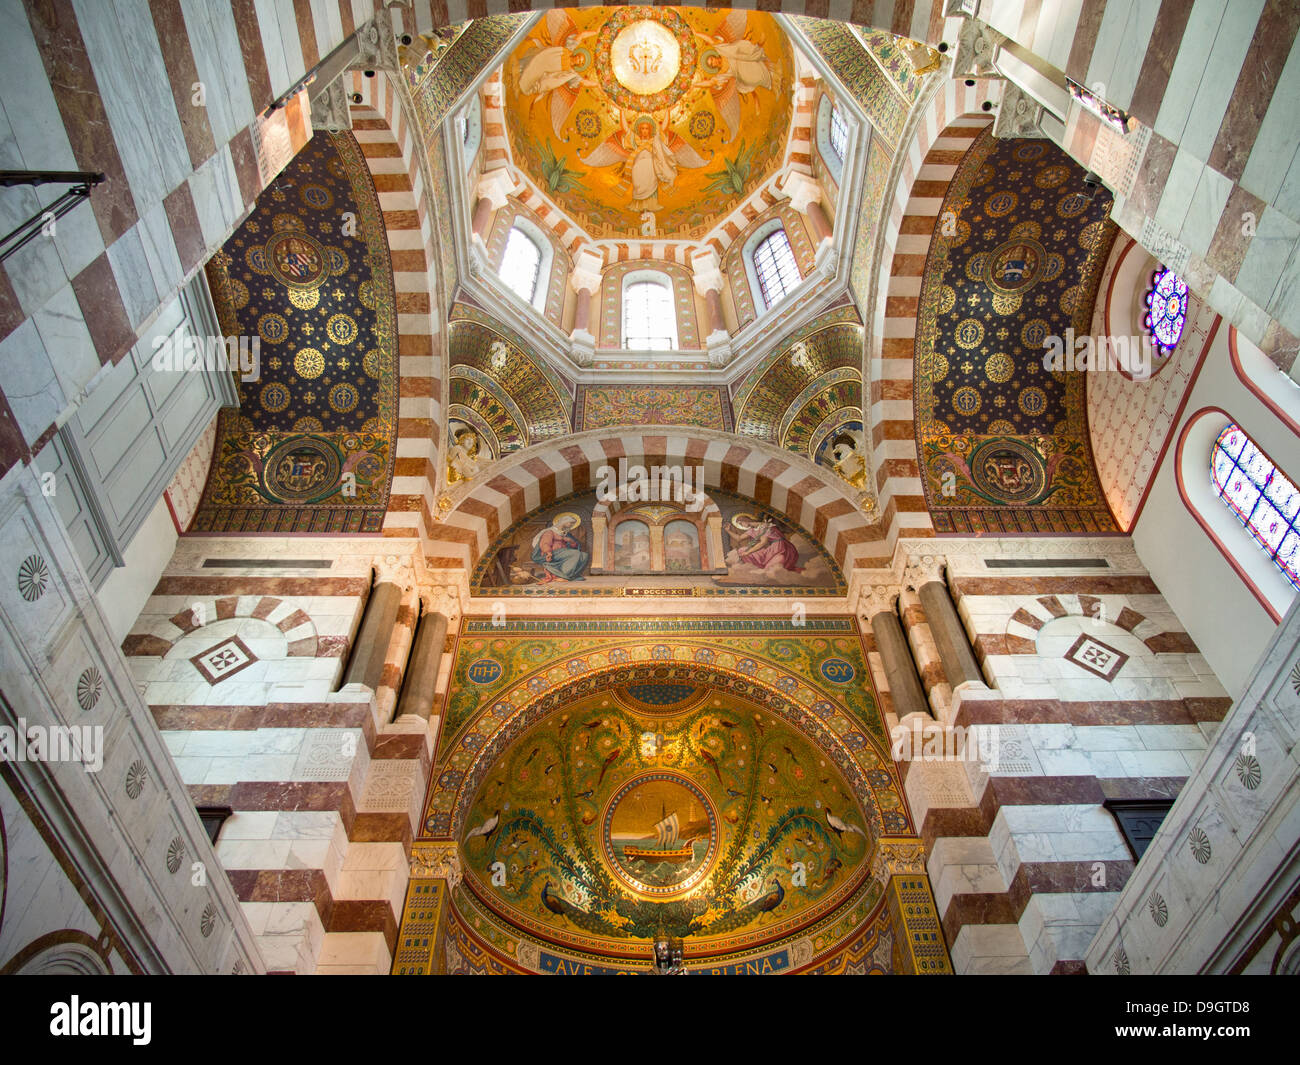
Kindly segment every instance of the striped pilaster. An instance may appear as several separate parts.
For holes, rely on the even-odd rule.
[[[383,534],[390,536],[412,536],[428,531],[439,479],[440,447],[444,418],[445,329],[441,325],[437,275],[439,229],[431,196],[425,194],[418,130],[409,122],[389,76],[382,73],[371,79],[354,73],[353,89],[363,94],[363,104],[353,106],[353,126],[375,180],[388,238],[398,310],[399,396],[397,455]]]
[[[948,81],[925,108],[904,156],[892,199],[886,204],[880,227],[882,265],[868,330],[868,351],[869,421],[872,428],[872,457],[883,528],[890,544],[897,538],[933,535],[921,483],[914,420],[914,347],[921,282],[933,232],[947,186],[963,153],[991,120],[979,112],[981,103],[997,94],[993,86],[980,82],[971,87]]]

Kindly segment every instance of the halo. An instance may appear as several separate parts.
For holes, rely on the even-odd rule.
[[[756,524],[760,521],[757,516],[748,512],[742,512],[732,516],[729,523],[735,528],[744,530],[749,528],[752,524]],[[746,519],[747,524],[740,524],[741,519]]]
[[[563,512],[552,518],[551,522],[552,526],[559,526],[562,522],[566,523],[567,527],[575,527],[581,525],[581,518],[576,512]]]

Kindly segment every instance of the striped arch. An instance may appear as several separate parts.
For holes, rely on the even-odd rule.
[[[179,640],[210,623],[237,618],[251,618],[265,621],[279,629],[283,633],[288,644],[287,655],[291,657],[342,657],[347,645],[346,636],[320,636],[310,616],[297,606],[272,596],[244,595],[246,596],[196,597],[190,606],[169,619],[160,631],[129,634],[122,643],[123,653],[129,657],[165,657]]]
[[[1097,596],[1082,594],[1063,594],[1039,596],[1033,605],[1020,606],[1008,621],[1006,631],[1006,654],[1037,654],[1036,642],[1039,631],[1051,621],[1068,616],[1079,616],[1111,623],[1130,632],[1144,643],[1153,654],[1162,653],[1197,654],[1198,649],[1187,633],[1180,631],[1165,631],[1145,616],[1129,607],[1123,596]]]
[[[891,538],[934,535],[921,484],[914,420],[913,357],[921,282],[931,237],[946,190],[959,161],[975,137],[992,121],[979,110],[983,101],[1000,98],[1000,84],[979,81],[972,87],[950,80],[944,83],[919,117],[880,227],[881,266],[874,281],[867,350],[872,460],[884,528]]]
[[[501,532],[534,510],[571,493],[591,489],[599,483],[598,470],[625,458],[629,465],[686,465],[703,467],[703,487],[747,496],[769,507],[821,543],[846,573],[856,567],[887,566],[890,555],[877,524],[869,522],[844,493],[848,485],[808,460],[765,443],[703,430],[670,430],[657,435],[632,429],[616,434],[602,430],[542,444],[501,458],[473,482],[424,546],[430,568],[472,569]]]
[[[430,196],[425,194],[418,132],[408,120],[385,71],[370,79],[353,71],[351,88],[364,99],[351,107],[353,130],[367,161],[383,213],[392,264],[397,304],[399,371],[398,438],[393,480],[383,534],[409,537],[429,528],[441,462],[439,456],[445,418],[445,332],[440,326],[436,235],[439,231]]]

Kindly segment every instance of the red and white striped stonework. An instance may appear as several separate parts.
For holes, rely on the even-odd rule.
[[[996,731],[996,757],[989,772],[970,761],[901,759],[900,772],[927,852],[927,867],[957,972],[1081,972],[1084,953],[1134,868],[1134,861],[1104,800],[1174,798],[1201,758],[1214,728],[1232,704],[1150,578],[1130,565],[1114,575],[1082,576],[1048,569],[1007,576],[984,577],[979,562],[949,554],[949,584],[987,683],[958,689],[939,723],[960,730],[978,726]],[[1085,636],[1126,657],[1122,667],[1109,682],[1077,665],[1070,652]]]
[[[355,30],[354,7],[367,17],[371,5],[333,0],[278,10],[246,0],[225,4],[183,5],[176,0],[130,5],[26,0],[13,4],[5,23],[5,61],[0,66],[0,99],[21,105],[6,108],[7,165],[14,169],[92,171],[106,175],[90,197],[0,266],[0,355],[10,387],[0,397],[0,473],[40,452],[102,365],[118,362],[158,314],[242,222],[264,187],[312,135],[305,93],[286,95],[305,73]],[[19,186],[6,199],[15,217],[37,215],[54,197]],[[286,105],[267,111],[277,97]]]
[[[353,74],[353,89],[363,94],[363,103],[352,107],[353,130],[366,157],[384,215],[397,302],[398,351],[400,368],[397,457],[383,534],[390,536],[414,536],[429,532],[439,476],[437,459],[442,435],[446,335],[439,309],[437,240],[450,229],[434,217],[433,197],[425,194],[425,173],[418,132],[405,112],[388,74],[382,71],[373,78]]]
[[[980,112],[982,101],[1000,96],[1000,86],[981,81],[971,88],[952,81],[944,83],[925,109],[908,144],[892,199],[883,211],[880,236],[882,263],[868,331],[869,420],[872,427],[872,456],[883,526],[891,543],[898,538],[934,535],[925,501],[919,468],[914,417],[914,348],[921,284],[933,232],[947,187],[964,152],[992,119]]]
[[[845,484],[828,471],[790,453],[762,443],[704,431],[681,434],[634,433],[614,438],[596,432],[572,437],[562,444],[548,443],[506,457],[487,470],[470,497],[460,499],[423,547],[430,568],[472,569],[499,534],[528,513],[569,493],[596,488],[601,466],[617,466],[621,457],[630,465],[682,465],[703,468],[703,487],[738,493],[765,504],[823,544],[847,575],[855,567],[888,565],[889,551],[879,538],[879,531],[844,495]]]
[[[418,828],[432,757],[430,723],[410,717],[389,723],[414,620],[414,596],[408,590],[401,605],[378,692],[336,689],[369,587],[372,560],[363,541],[261,541],[261,552],[332,559],[328,576],[261,576],[250,570],[214,574],[201,566],[204,557],[247,552],[240,540],[188,541],[164,574],[124,647],[129,665],[195,804],[231,806],[215,849],[271,971],[388,973],[407,883],[410,846]],[[211,684],[191,663],[190,657],[237,634],[258,662]]]

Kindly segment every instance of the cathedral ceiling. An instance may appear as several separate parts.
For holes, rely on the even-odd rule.
[[[317,133],[261,197],[249,217],[208,265],[208,277],[224,335],[258,338],[261,375],[239,383],[240,407],[222,412],[210,476],[192,527],[201,531],[372,532],[381,528],[391,481],[397,428],[397,330],[392,272],[382,215],[366,163],[353,135]]]
[[[505,106],[514,161],[538,187],[596,238],[646,235],[685,239],[701,237],[782,164],[793,108],[794,60],[790,42],[769,14],[660,6],[550,10],[504,64]]]
[[[937,532],[1094,532],[1115,530],[1095,469],[1086,421],[1085,373],[1048,370],[1044,364],[1047,338],[1088,333],[1099,279],[1116,229],[1108,217],[1111,199],[1104,191],[1090,198],[1082,170],[1048,140],[996,140],[986,131],[970,147],[948,189],[929,254],[920,297],[915,354],[916,429],[926,497]],[[954,222],[946,233],[942,221],[949,211]]]

